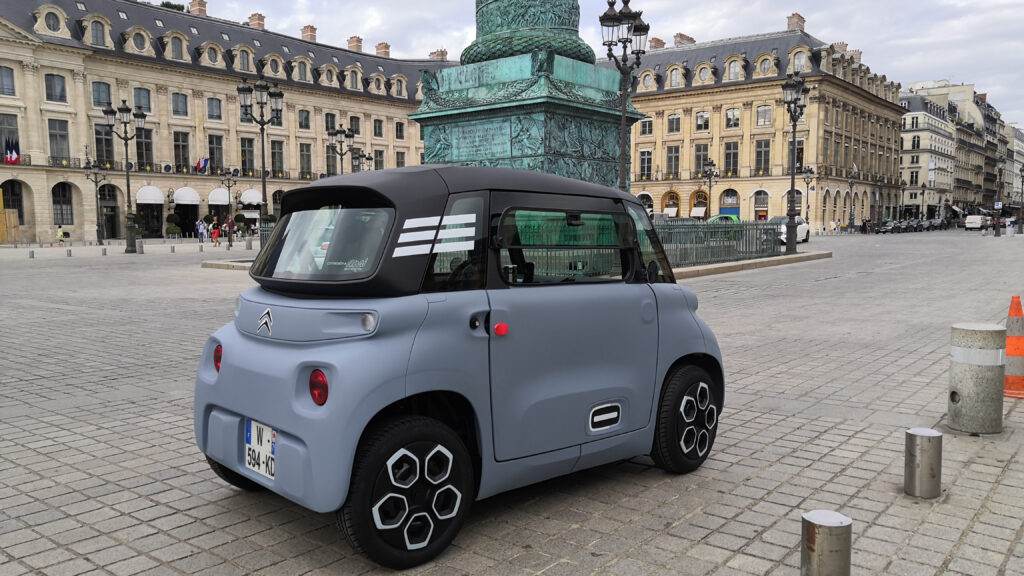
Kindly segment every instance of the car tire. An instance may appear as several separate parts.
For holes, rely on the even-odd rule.
[[[243,490],[253,492],[266,490],[266,488],[259,484],[226,467],[207,456],[206,459],[209,466],[216,475],[229,484]]]
[[[381,565],[398,570],[414,567],[434,558],[444,551],[461,529],[476,494],[474,464],[462,440],[452,429],[435,419],[416,416],[388,420],[367,431],[360,443],[355,458],[348,497],[337,515],[339,525],[355,549]]]
[[[810,234],[808,230],[803,241],[805,243],[809,243]]]
[[[708,457],[715,441],[721,402],[715,397],[712,387],[713,381],[706,371],[696,366],[688,365],[674,368],[667,375],[659,406],[651,456],[657,466],[671,473],[687,473],[698,469]]]

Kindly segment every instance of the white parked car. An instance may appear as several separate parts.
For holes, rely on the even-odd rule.
[[[796,236],[798,242],[809,242],[809,235],[810,228],[806,221],[800,216],[796,216],[797,228],[797,232]],[[778,225],[780,230],[780,241],[785,245],[786,239],[786,227],[788,220],[788,216],[777,216],[769,219],[770,224]]]
[[[965,230],[985,230],[991,228],[991,218],[981,215],[968,215],[965,220]]]

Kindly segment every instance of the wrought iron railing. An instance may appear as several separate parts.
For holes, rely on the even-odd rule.
[[[670,221],[656,224],[655,229],[673,268],[694,266],[778,256],[780,252],[780,230],[778,226],[764,222],[716,223],[678,223]]]

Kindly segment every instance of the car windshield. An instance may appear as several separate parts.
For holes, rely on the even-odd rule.
[[[317,209],[298,211],[285,215],[277,225],[267,247],[254,262],[252,271],[255,276],[268,278],[325,281],[341,281],[361,279],[370,276],[379,262],[394,215],[393,208],[347,208],[339,206],[325,206]]]

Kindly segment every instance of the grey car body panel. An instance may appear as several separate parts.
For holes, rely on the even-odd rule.
[[[364,189],[383,181],[381,193],[394,200],[399,215],[379,270],[369,282],[377,282],[389,297],[310,297],[311,293],[288,294],[255,287],[241,294],[236,320],[214,333],[205,346],[195,380],[195,437],[200,450],[230,469],[316,512],[336,511],[344,503],[358,443],[373,417],[403,399],[431,392],[458,394],[472,407],[480,468],[477,499],[575,471],[650,452],[659,400],[667,373],[680,358],[696,354],[711,358],[720,371],[721,355],[711,330],[695,315],[696,295],[677,284],[628,282],[509,287],[491,284],[498,273],[491,274],[487,289],[425,294],[412,293],[407,273],[422,275],[428,257],[402,258],[402,274],[396,274],[389,258],[405,217],[440,216],[446,200],[416,196],[439,194],[438,177],[449,187],[444,196],[470,190],[515,190],[607,198],[641,206],[633,197],[601,187],[538,174],[474,168],[421,167],[390,171],[379,179],[369,174],[327,179],[284,196],[284,212],[300,209],[317,195],[350,183]],[[272,482],[244,466],[244,424],[247,417],[278,430],[277,471]],[[307,389],[311,369],[323,369],[331,386],[326,405],[314,405]],[[612,404],[620,406],[620,422],[604,430],[587,428],[592,409]],[[370,334],[361,327],[362,315],[374,314],[378,322]],[[224,348],[220,373],[214,369],[212,357],[217,344]],[[507,336],[494,336],[493,327],[502,321],[510,327]],[[259,323],[267,309],[274,319],[269,331]],[[427,177],[428,186],[403,185],[403,181]],[[495,267],[493,244],[486,266]],[[502,207],[490,206],[492,218]]]

